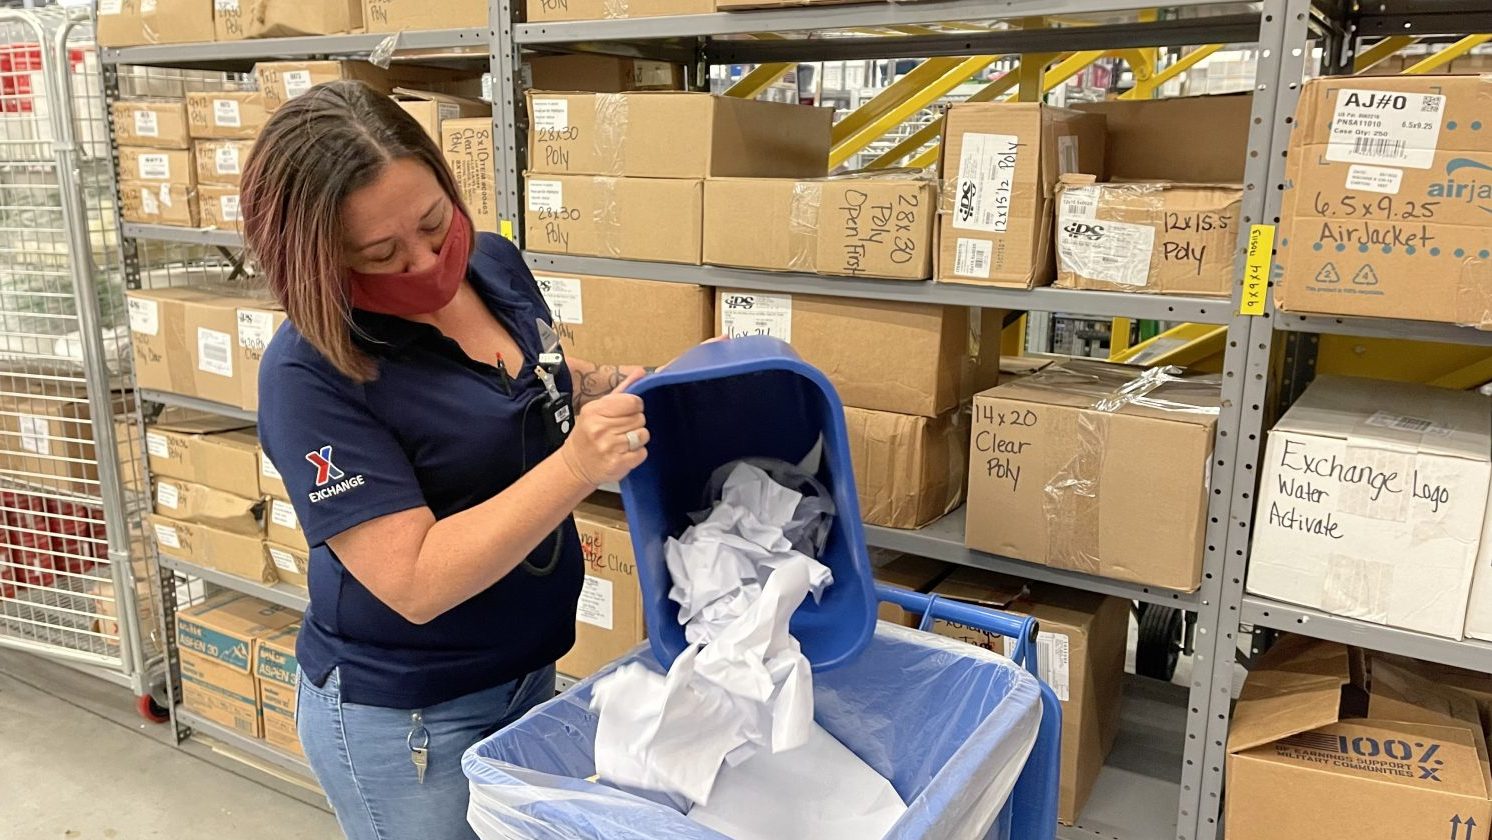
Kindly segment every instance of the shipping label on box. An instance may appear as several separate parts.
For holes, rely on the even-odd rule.
[[[263,97],[256,91],[222,91],[218,92],[193,92],[187,94],[186,101],[190,135],[196,139],[229,139],[250,140],[258,135],[267,120]]]
[[[183,227],[197,227],[199,220],[197,192],[185,178],[181,183],[121,181],[119,185],[122,218],[126,221],[145,224],[156,224]]]
[[[304,552],[310,550],[305,537],[300,527],[294,506],[288,501],[273,498],[269,500],[266,521],[266,533],[270,541]]]
[[[526,180],[525,246],[532,251],[692,264],[701,263],[702,181],[687,179],[546,175],[530,175]]]
[[[144,147],[120,146],[119,151],[119,169],[122,179],[149,184],[162,182],[177,183],[189,188],[195,184],[195,175],[190,151],[174,149],[156,149]]]
[[[191,147],[185,102],[179,99],[142,99],[112,102],[111,107],[117,143],[122,146],[145,146],[158,148],[185,149]]]
[[[1249,592],[1358,619],[1453,638],[1461,638],[1474,569],[1483,548],[1492,443],[1492,400],[1482,394],[1371,380],[1319,376],[1270,433],[1265,456],[1248,581]]]
[[[594,276],[567,276],[535,273],[535,279],[554,320],[554,328],[567,355],[596,364],[662,366],[714,334],[714,293],[707,287],[675,283]]]
[[[253,140],[199,140],[193,143],[193,156],[197,183],[237,186],[241,183],[242,171],[253,144]]]
[[[265,545],[265,552],[280,582],[305,588],[308,584],[309,557],[307,551],[303,549],[277,545],[268,541]]]
[[[257,454],[259,467],[258,472],[258,486],[260,495],[289,501],[288,490],[284,483],[282,475],[261,447]]]
[[[239,307],[236,312],[236,361],[240,370],[239,376],[241,387],[237,405],[241,408],[252,411],[258,409],[258,397],[259,371],[263,356],[274,335],[286,319],[285,312],[277,308],[272,308],[262,305],[254,307]]]
[[[556,664],[560,672],[573,677],[588,676],[634,647],[645,638],[646,630],[635,559],[624,516],[615,508],[587,502],[576,510],[576,520],[586,572],[577,612],[575,647]]]

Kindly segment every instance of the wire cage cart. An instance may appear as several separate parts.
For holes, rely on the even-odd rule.
[[[0,645],[31,651],[74,665],[131,688],[146,716],[159,717],[164,703],[150,564],[142,550],[141,514],[148,499],[139,462],[140,426],[123,368],[129,352],[101,71],[89,21],[77,13],[54,9],[0,11]]]

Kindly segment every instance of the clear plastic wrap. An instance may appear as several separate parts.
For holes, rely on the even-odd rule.
[[[625,93],[598,93],[593,96],[595,112],[595,134],[593,142],[598,171],[615,176],[623,174],[624,156],[623,150],[629,123],[629,99]],[[625,16],[625,2],[623,0],[624,12],[621,16]]]
[[[593,199],[592,220],[597,235],[599,255],[613,259],[622,257],[622,220],[616,196],[617,178],[596,175],[593,179]]]

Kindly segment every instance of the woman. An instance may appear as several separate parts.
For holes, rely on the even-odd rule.
[[[620,391],[643,371],[545,357],[540,332],[551,318],[534,280],[511,243],[490,234],[475,236],[454,181],[435,143],[395,103],[358,82],[319,85],[276,111],[246,162],[242,197],[247,240],[288,318],[265,352],[260,374],[259,432],[265,451],[283,475],[310,549],[310,602],[296,648],[300,664],[298,728],[307,758],[350,840],[474,838],[465,820],[468,787],[459,764],[464,749],[554,694],[554,661],[571,647],[583,563],[571,511],[601,483],[618,480],[645,458],[648,436],[640,399]],[[573,419],[555,395],[567,392],[578,383]]]

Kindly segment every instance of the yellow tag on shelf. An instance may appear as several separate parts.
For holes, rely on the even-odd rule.
[[[515,239],[513,221],[503,218],[500,222],[500,235],[512,241]]]
[[[1249,234],[1244,279],[1239,311],[1241,315],[1259,316],[1264,314],[1268,283],[1271,266],[1275,229],[1274,225],[1252,225]]]

